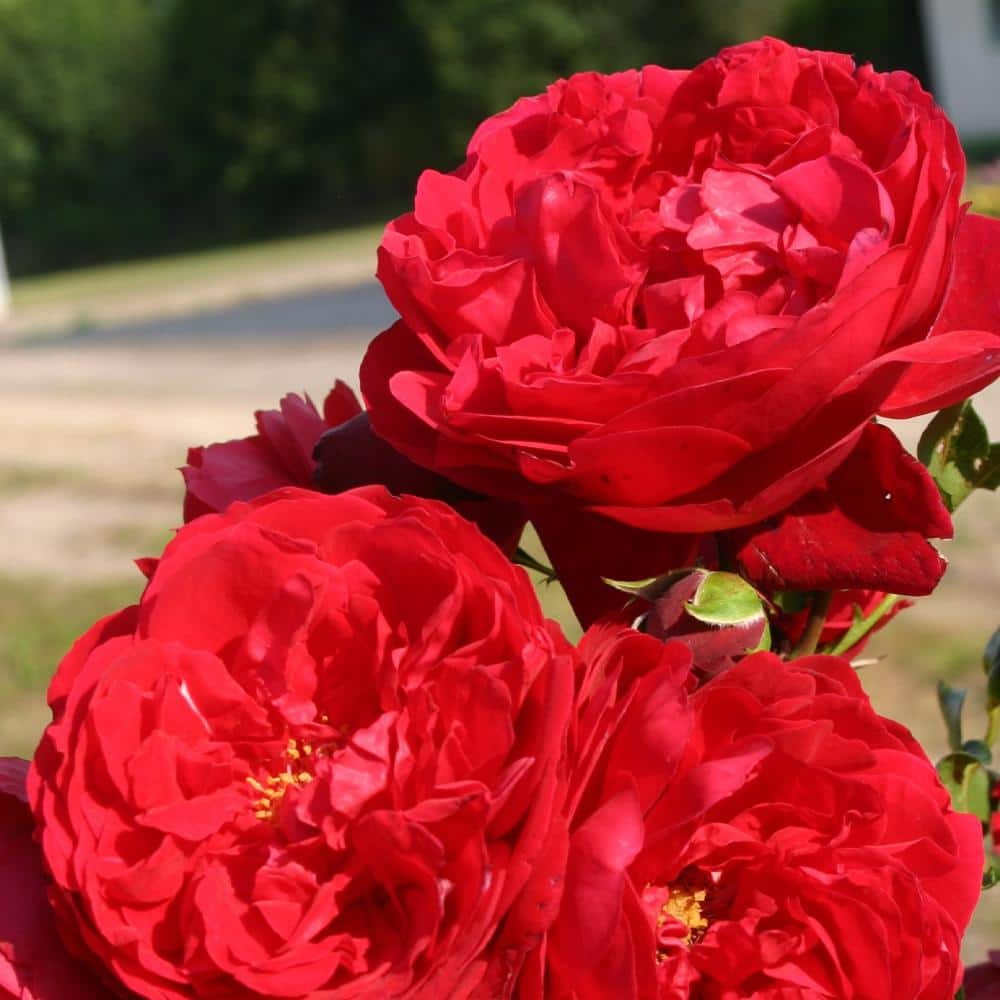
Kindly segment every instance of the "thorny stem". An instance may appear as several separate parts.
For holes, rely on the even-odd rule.
[[[817,648],[830,607],[833,594],[829,591],[816,591],[813,598],[806,626],[798,642],[792,651],[791,658],[796,658],[813,654]]]

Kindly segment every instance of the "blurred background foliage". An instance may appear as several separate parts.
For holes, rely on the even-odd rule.
[[[651,62],[691,66],[725,44],[770,32],[806,45],[848,51],[885,69],[904,68],[926,77],[916,0],[428,0],[244,0],[224,7],[201,0],[0,0],[0,216],[13,272],[19,274],[306,231],[383,217],[407,202],[421,168],[456,166],[475,123],[524,94],[539,91],[554,78],[583,68],[609,70]]]

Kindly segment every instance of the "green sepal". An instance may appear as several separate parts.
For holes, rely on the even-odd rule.
[[[515,564],[534,571],[542,575],[546,584],[558,581],[558,576],[552,567],[538,560],[522,547],[518,546],[511,560]]]
[[[866,637],[902,598],[898,595],[888,593],[884,598],[866,618],[863,613],[861,607],[855,603],[852,614],[852,624],[848,630],[841,638],[829,651],[833,655],[842,655]]]
[[[653,602],[664,593],[675,582],[692,572],[704,572],[693,567],[675,570],[661,575],[633,581],[624,581],[607,578],[602,578],[603,582],[614,589],[634,597],[642,598]]]
[[[992,752],[989,744],[982,740],[975,739],[966,740],[962,745],[961,751],[973,757],[984,765],[990,765],[992,762]]]
[[[726,572],[703,572],[704,576],[691,601],[685,602],[685,609],[692,617],[706,624],[718,626],[750,624],[766,617],[764,602],[760,594],[748,583],[738,575]]]

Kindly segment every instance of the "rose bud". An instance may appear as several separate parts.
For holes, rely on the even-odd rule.
[[[622,576],[614,532],[598,528],[582,560],[578,517],[650,535],[679,537],[740,529],[781,517],[802,500],[791,524],[767,524],[769,569],[757,560],[754,572],[773,572],[788,588],[817,570],[838,581],[825,586],[917,594],[933,589],[945,565],[926,541],[952,531],[924,469],[901,470],[903,447],[886,427],[870,441],[872,418],[922,415],[967,398],[1000,374],[1000,299],[992,292],[1000,251],[1000,221],[966,213],[961,203],[965,164],[955,129],[914,77],[902,72],[879,73],[843,54],[810,51],[767,38],[729,48],[690,71],[651,67],[609,75],[578,73],[484,121],[469,141],[467,160],[450,175],[427,170],[418,181],[413,211],[391,222],[380,245],[378,275],[401,319],[371,343],[360,379],[375,431],[415,462],[475,491],[528,503],[543,544],[585,622],[603,610],[586,587]],[[863,445],[849,478],[883,486],[858,504],[832,475]],[[817,553],[811,565],[793,539],[804,533]],[[923,501],[911,508],[900,491]]]
[[[129,989],[152,1000],[322,1000],[339,996],[400,998],[468,996],[487,970],[481,955],[528,879],[564,793],[561,773],[577,657],[554,624],[545,620],[527,575],[471,525],[444,505],[368,487],[333,496],[290,488],[192,521],[168,545],[137,607],[102,623],[80,640],[57,670],[49,695],[54,715],[33,761],[29,790],[64,932],[92,952]]]
[[[59,935],[47,894],[48,880],[43,868],[41,852],[34,838],[35,824],[27,804],[25,785],[29,762],[12,758],[0,758],[0,885],[4,886],[0,898],[0,998],[12,1000],[111,1000],[127,996],[102,984],[95,971],[69,953]]]
[[[690,647],[700,677],[709,677],[731,666],[737,658],[770,645],[769,624],[763,600],[751,585],[734,574],[698,569],[676,575],[658,587],[664,591],[657,595],[650,593],[651,607],[640,617],[637,628],[662,641],[674,639]]]
[[[612,624],[592,627],[580,646],[584,662],[570,747],[567,809],[541,857],[564,856],[556,880],[546,864],[524,891],[530,906],[515,906],[497,943],[490,974],[495,996],[515,976],[520,1000],[739,998],[851,997],[857,1000],[946,1000],[961,986],[960,942],[979,898],[983,859],[982,831],[977,817],[955,811],[934,767],[906,729],[876,714],[847,660],[817,655],[784,662],[769,652],[754,653],[696,688],[691,683],[692,649]],[[540,907],[558,914],[539,930],[530,922]]]

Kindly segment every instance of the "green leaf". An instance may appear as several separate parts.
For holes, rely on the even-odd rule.
[[[966,1000],[966,992],[964,986],[961,986],[955,996],[955,1000]]]
[[[829,652],[833,655],[841,655],[850,649],[867,636],[892,609],[901,598],[899,595],[887,594],[883,600],[875,607],[869,616],[864,617],[861,607],[855,603],[853,611],[853,619],[851,627]]]
[[[983,667],[988,676],[995,667],[1000,667],[1000,627],[993,634],[987,643],[984,651],[983,660]]]
[[[992,813],[990,796],[991,784],[989,773],[975,757],[963,752],[957,752],[948,755],[939,762],[937,769],[942,782],[950,793],[954,808],[958,811],[970,813],[980,819],[984,823],[988,823]]]
[[[992,813],[990,796],[991,786],[989,775],[984,767],[978,765],[966,768],[963,778],[963,796],[965,804],[964,810],[973,814],[984,823],[989,823]]]
[[[718,626],[743,624],[758,621],[765,616],[763,599],[752,586],[736,574],[725,572],[706,572],[691,601],[685,602],[685,608],[691,616],[704,623]]]
[[[991,853],[987,855],[985,868],[982,881],[982,887],[983,891],[989,890],[1000,883],[1000,858]]]
[[[934,417],[920,438],[917,451],[919,458],[927,467],[938,486],[948,509],[952,512],[976,489],[996,490],[1000,484],[1000,443],[991,443],[985,426],[969,400],[941,411]]]
[[[948,732],[948,739],[949,747],[955,751],[960,750],[962,743],[962,723],[961,718],[966,696],[966,690],[952,687],[942,680],[938,680],[937,693],[940,710]]]
[[[987,680],[987,708],[992,711],[1000,705],[1000,662],[990,670]]]
[[[996,705],[988,708],[988,717],[987,728],[984,740],[991,748],[1000,734],[1000,705]]]

